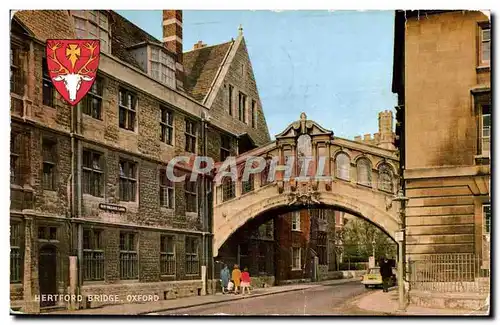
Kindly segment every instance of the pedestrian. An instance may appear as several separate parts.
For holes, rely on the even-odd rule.
[[[222,289],[222,293],[225,294],[227,290],[228,285],[230,278],[230,272],[228,267],[227,264],[224,264],[224,266],[221,271],[220,274],[221,285]]]
[[[231,279],[228,283],[228,285],[227,289],[228,293],[234,293],[234,283]]]
[[[248,294],[250,294],[250,284],[251,280],[249,272],[247,267],[245,267],[243,272],[241,274],[241,281],[242,295],[246,294],[245,293],[245,287],[247,290]]]
[[[392,276],[392,267],[388,260],[384,257],[380,265],[380,273],[382,277],[383,287],[383,292],[388,292],[388,283],[390,279]]]
[[[232,272],[232,280],[234,283],[235,294],[238,294],[238,292],[240,285],[241,276],[241,272],[238,265],[236,263]]]

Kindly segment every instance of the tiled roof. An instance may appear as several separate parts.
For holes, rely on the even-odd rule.
[[[202,101],[208,92],[212,83],[216,77],[217,72],[233,41],[190,51],[183,54],[183,62],[185,74],[184,90],[197,101]],[[19,21],[33,33],[35,37],[43,41],[47,39],[59,39],[76,38],[70,14],[67,10],[23,10],[15,13]],[[140,65],[127,48],[142,43],[156,44],[161,46],[162,42],[140,28],[116,12],[109,10],[111,31],[111,53],[118,58],[140,69]]]
[[[75,34],[73,25],[71,22],[69,14],[67,10],[22,10],[15,13],[14,17],[15,17],[39,39],[42,41],[49,39],[68,39],[75,38]]]
[[[157,39],[114,11],[109,11],[113,21],[111,34],[112,36],[111,44],[112,50],[112,54],[122,60],[136,67],[141,68],[139,64],[126,48],[141,43],[151,43],[159,45],[163,43]]]
[[[183,53],[183,63],[185,74],[185,78],[184,87],[186,91],[198,101],[202,101],[208,92],[213,81],[216,77],[217,72],[221,64],[233,41],[229,42],[205,47],[187,52]]]

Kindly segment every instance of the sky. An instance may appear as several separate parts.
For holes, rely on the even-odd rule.
[[[334,135],[351,139],[355,136],[378,132],[378,112],[385,110],[394,110],[397,98],[391,91],[393,48],[393,34],[394,12],[390,11],[244,11],[184,10],[183,15],[183,51],[191,50],[199,39],[209,46],[225,42],[238,36],[238,29],[241,23],[271,138],[281,132],[293,121],[298,120],[301,112],[305,112],[308,118],[333,131]],[[158,39],[162,40],[162,10],[131,11],[122,9],[119,13]]]

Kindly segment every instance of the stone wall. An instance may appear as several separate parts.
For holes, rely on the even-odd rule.
[[[102,296],[113,296],[117,295],[118,299],[117,303],[127,303],[134,302],[132,296],[157,296],[159,300],[164,300],[201,295],[202,287],[202,280],[193,280],[189,281],[154,282],[148,283],[131,283],[100,285],[83,285],[81,292],[87,302],[83,305],[87,308],[92,308],[115,303],[102,301]],[[96,301],[99,297],[101,301]],[[94,297],[89,298],[90,294]],[[94,301],[88,301],[92,299]]]
[[[405,146],[411,150],[406,150],[405,169],[428,168],[442,166],[457,166],[474,165],[474,157],[477,151],[477,118],[471,96],[471,90],[477,87],[490,87],[489,69],[486,69],[488,77],[479,80],[478,76],[482,73],[478,63],[479,51],[478,47],[479,23],[488,22],[488,18],[479,11],[456,11],[409,18],[405,25],[405,115]]]
[[[222,85],[219,90],[210,109],[210,114],[213,118],[227,126],[228,129],[235,134],[248,133],[258,146],[262,145],[270,141],[270,137],[258,91],[257,86],[252,67],[244,39],[242,39]],[[242,122],[238,118],[238,91],[243,92],[247,97],[247,115],[246,119],[247,123]],[[252,99],[257,103],[256,126],[252,128],[250,115]],[[232,116],[228,113],[229,101],[229,85],[233,85],[233,101]],[[237,40],[235,44],[239,44]]]

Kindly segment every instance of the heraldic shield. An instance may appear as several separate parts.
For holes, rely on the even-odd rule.
[[[48,72],[54,86],[59,93],[70,105],[75,106],[88,93],[95,81],[99,62],[100,50],[100,41],[88,39],[65,39],[63,40],[47,40],[46,46],[47,62]]]

